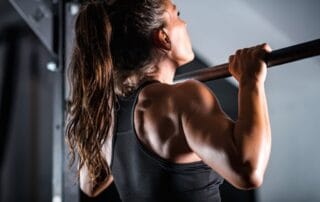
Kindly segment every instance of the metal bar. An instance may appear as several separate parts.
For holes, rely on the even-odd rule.
[[[268,68],[279,65],[311,57],[315,56],[320,55],[320,39],[315,39],[317,40],[310,41],[292,46],[281,49],[275,50],[273,51],[264,58]],[[187,73],[176,76],[174,80],[176,82],[181,82],[185,80],[192,79],[198,80],[203,82],[211,80],[214,80],[231,76],[228,70],[228,63],[219,65]]]
[[[63,181],[64,186],[63,191],[64,191],[63,202],[81,202],[79,185],[75,183],[77,179],[74,177],[77,172],[77,164],[69,168],[69,163],[70,159],[69,150],[67,145],[65,142],[64,167],[64,183]],[[73,46],[74,36],[74,32],[73,30],[76,17],[80,8],[80,3],[76,3],[73,1],[67,1],[65,7],[65,48],[66,58],[64,62],[65,66],[65,72],[67,72],[68,66],[70,62]],[[69,86],[65,84],[65,101],[69,99]],[[65,80],[66,82],[66,77]]]

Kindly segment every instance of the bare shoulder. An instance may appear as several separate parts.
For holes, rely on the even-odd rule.
[[[148,86],[142,90],[139,96],[139,101],[138,103],[139,107],[151,107],[151,103],[158,109],[162,107],[165,112],[174,112],[179,113],[197,108],[204,110],[212,109],[214,104],[219,104],[213,92],[204,84],[196,80],[188,80],[184,82],[171,85],[160,83],[158,83]]]
[[[135,108],[141,111],[148,112],[147,114],[153,115],[154,113],[158,114],[161,109],[161,112],[167,113],[170,109],[169,103],[172,103],[174,93],[173,92],[172,86],[167,84],[161,83],[154,83],[143,88],[138,97],[138,101]]]
[[[176,102],[178,102],[181,107],[181,110],[187,110],[187,111],[196,109],[199,110],[208,110],[213,108],[213,105],[218,104],[218,102],[213,92],[204,84],[196,80],[189,80],[175,85],[174,86],[175,90],[174,91],[176,92],[174,97],[175,97]]]
[[[172,86],[167,84],[161,83],[154,83],[152,84],[147,86],[140,92],[139,97],[139,98],[146,99],[146,98],[150,99],[154,98],[155,99],[168,98],[166,97],[170,96],[170,92],[172,91]]]
[[[172,85],[175,86],[177,88],[182,88],[187,89],[198,90],[200,87],[200,89],[205,87],[205,85],[201,82],[196,80],[190,79],[191,80],[187,80],[183,82],[175,84],[176,85]]]

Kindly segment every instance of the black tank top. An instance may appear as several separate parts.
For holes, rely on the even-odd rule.
[[[140,86],[131,96],[118,98],[119,108],[117,112],[116,129],[113,139],[113,146],[111,168],[114,181],[122,201],[127,202],[165,202],[169,201],[182,202],[216,202],[220,201],[219,185],[224,181],[220,176],[209,167],[202,162],[198,162],[182,164],[170,162],[160,157],[146,148],[139,140],[134,129],[134,109],[139,93],[144,87],[153,82],[147,82]]]

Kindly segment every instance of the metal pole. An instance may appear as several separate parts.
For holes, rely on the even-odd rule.
[[[265,57],[265,62],[267,63],[267,67],[269,68],[274,66],[283,64],[315,56],[320,55],[320,38],[315,40],[311,41],[280,49],[273,51]],[[179,75],[174,78],[175,82],[181,82],[185,80],[192,79],[198,80],[203,82],[211,80],[214,80],[231,76],[228,70],[228,63],[227,63],[199,70]]]
[[[58,40],[58,64],[53,71],[55,72],[54,79],[54,85],[53,94],[54,98],[53,107],[53,158],[52,189],[52,202],[62,202],[64,198],[63,188],[64,186],[63,174],[64,160],[64,105],[64,86],[65,54],[65,0],[55,0],[55,8],[58,10],[57,15],[58,15],[55,22],[55,35]]]

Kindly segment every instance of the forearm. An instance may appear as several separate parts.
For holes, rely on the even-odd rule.
[[[239,83],[239,108],[238,119],[236,122],[234,130],[234,141],[240,156],[240,164],[245,165],[246,169],[248,169],[248,172],[253,172],[261,177],[264,172],[269,158],[271,145],[271,136],[269,118],[266,97],[265,93],[264,84],[256,82],[249,83]]]

